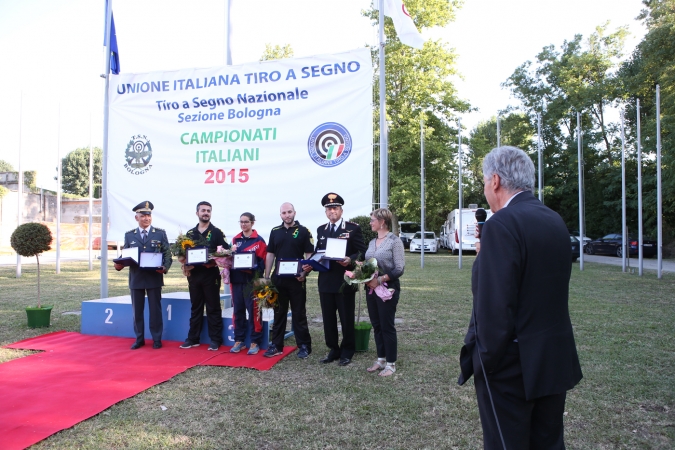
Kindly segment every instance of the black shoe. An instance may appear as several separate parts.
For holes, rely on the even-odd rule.
[[[161,349],[162,347],[162,342],[160,341],[154,341],[153,345],[153,349]]]
[[[351,359],[347,358],[341,358],[338,364],[340,366],[345,366],[349,365],[352,361]]]
[[[283,351],[277,349],[275,345],[274,344],[270,344],[267,350],[264,354],[263,356],[268,357],[274,357],[283,354]]]
[[[133,345],[132,343],[131,350],[135,350],[140,348],[141,347],[145,345],[145,342],[143,341],[139,341],[137,340]]]
[[[320,363],[325,364],[327,364],[337,360],[341,358],[334,356],[330,353],[328,355],[320,360]]]
[[[209,345],[208,350],[211,351],[218,351],[221,344],[216,342],[211,342]]]
[[[305,344],[301,345],[297,354],[298,358],[303,359],[307,359],[311,353],[311,352],[307,347]]]
[[[186,349],[199,346],[199,344],[189,340],[186,340],[183,344],[179,346],[179,348],[184,349]]]

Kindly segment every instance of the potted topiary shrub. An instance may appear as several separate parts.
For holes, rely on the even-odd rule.
[[[49,228],[40,223],[27,223],[19,226],[12,234],[10,238],[11,247],[20,255],[26,257],[35,256],[37,261],[37,284],[38,288],[37,307],[26,307],[28,326],[32,328],[41,327],[48,327],[50,324],[50,317],[53,306],[42,306],[40,295],[40,274],[39,255],[43,252],[49,250],[53,239]]]

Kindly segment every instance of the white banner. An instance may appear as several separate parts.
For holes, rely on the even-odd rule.
[[[137,226],[132,208],[142,201],[154,203],[153,225],[165,229],[170,239],[196,225],[196,203],[206,200],[213,205],[212,223],[224,231],[229,240],[240,231],[238,223],[241,213],[250,212],[256,216],[255,229],[267,239],[271,228],[280,224],[279,207],[284,201],[293,203],[297,212],[296,219],[313,231],[327,220],[320,200],[327,192],[336,192],[345,199],[345,218],[370,214],[372,193],[372,65],[370,51],[366,48],[338,54],[211,68],[112,76],[110,86],[110,106],[108,172],[110,227],[109,240],[122,240],[124,232]]]

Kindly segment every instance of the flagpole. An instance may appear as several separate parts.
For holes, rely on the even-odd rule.
[[[420,262],[421,264],[421,268],[424,268],[424,252],[425,230],[425,178],[424,149],[424,120],[423,116],[420,120],[420,128],[421,150],[421,246],[420,250],[421,258]]]
[[[62,190],[62,164],[60,150],[60,128],[61,122],[60,105],[59,103],[58,116],[57,148],[57,192],[56,231],[56,274],[60,274],[61,237],[61,212]]]
[[[91,110],[90,112],[90,126],[89,159],[89,204],[88,227],[88,249],[89,271],[93,270],[92,238],[93,214],[93,150],[92,146],[91,119]]]
[[[226,0],[225,11],[226,37],[225,35],[225,49],[226,53],[225,62],[226,65],[232,65],[231,47],[232,33],[231,8],[232,4],[232,0]]]
[[[463,202],[462,175],[462,149],[461,126],[461,118],[458,118],[458,173],[459,195],[459,214],[458,223],[456,231],[458,238],[458,268],[462,269],[462,259],[463,235],[462,224]]]
[[[622,271],[626,272],[627,247],[627,235],[626,212],[626,185],[625,162],[625,138],[624,115],[624,111],[621,111],[621,144],[622,142],[621,151],[621,159],[622,181],[622,254]]]
[[[582,242],[585,235],[584,225],[583,204],[583,175],[582,152],[581,123],[581,117],[580,112],[577,112],[577,129],[578,151],[578,183],[579,213],[579,231]],[[581,272],[584,268],[584,254],[581,250],[579,260],[580,264],[579,266]],[[583,250],[583,243],[582,248]]]
[[[23,184],[23,175],[21,161],[22,130],[22,111],[23,95],[21,90],[20,103],[20,116],[19,139],[19,151],[18,172],[17,179],[18,183],[17,190],[18,195],[17,200],[17,229],[22,224]],[[22,256],[17,252],[16,278],[20,278],[22,274]]]
[[[501,136],[500,121],[500,117],[498,113],[496,121],[497,129],[497,147],[501,147]]]
[[[656,117],[657,151],[657,232],[657,254],[658,258],[657,265],[657,278],[662,279],[662,246],[663,242],[662,233],[662,189],[661,166],[661,140],[660,97],[660,85],[656,85]]]
[[[379,76],[380,118],[380,208],[388,208],[388,145],[386,121],[385,68],[385,58],[384,15],[384,0],[379,0],[379,67],[380,71]]]
[[[107,0],[107,4],[105,30],[105,72],[103,76],[105,79],[104,104],[104,112],[102,162],[101,210],[101,273],[100,298],[108,298],[108,250],[107,246],[108,222],[108,184],[107,173],[108,149],[109,98],[110,60],[111,53],[110,50],[111,40],[110,36],[111,30],[112,5],[112,0]]]
[[[538,197],[541,203],[544,204],[543,193],[543,154],[541,134],[541,113],[537,113],[538,131]],[[583,251],[583,236],[582,239],[582,246],[581,250]]]
[[[641,136],[640,113],[640,102],[638,97],[636,104],[637,130],[637,163],[638,201],[638,228],[639,250],[639,268],[638,270],[639,276],[643,276],[643,238],[642,193],[641,146]]]

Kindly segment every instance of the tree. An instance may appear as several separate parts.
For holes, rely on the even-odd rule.
[[[0,172],[15,172],[15,170],[13,166],[8,162],[4,160],[0,160]]]
[[[493,116],[490,120],[479,123],[470,133],[468,141],[468,148],[463,165],[464,169],[463,174],[463,195],[465,204],[473,203],[487,207],[483,191],[484,184],[483,179],[482,163],[485,155],[497,146],[497,118]],[[530,154],[536,167],[537,163],[536,144],[533,139],[536,129],[535,124],[530,123],[530,117],[521,112],[512,112],[500,118],[500,144],[518,147]]]
[[[402,44],[397,38],[391,18],[385,18],[386,50],[386,70],[385,74],[388,132],[389,177],[390,209],[402,220],[419,221],[421,212],[420,193],[420,120],[424,118],[425,134],[425,159],[426,185],[434,188],[426,190],[426,229],[438,229],[457,200],[456,164],[454,159],[457,131],[450,124],[454,124],[456,112],[469,110],[469,104],[458,98],[450,77],[457,74],[455,67],[455,54],[441,41],[427,41],[420,51]],[[419,29],[445,25],[451,20],[460,2],[443,0],[407,0],[405,6]],[[376,70],[374,94],[374,108],[375,122],[379,124],[379,78]],[[372,20],[374,25],[378,25],[378,12],[372,9],[363,13]],[[374,164],[379,167],[379,151],[376,146]],[[373,60],[378,62],[378,50],[373,48]],[[375,192],[379,191],[379,181],[375,178]],[[379,130],[374,139],[379,139]]]
[[[263,54],[260,59],[260,61],[275,60],[289,58],[291,58],[295,55],[289,43],[283,46],[276,45],[272,46],[271,44],[267,43],[265,46],[265,50]]]
[[[62,188],[64,192],[78,195],[84,197],[89,195],[89,148],[79,148],[67,154],[62,160]],[[93,178],[94,188],[94,196],[100,199],[100,191],[102,168],[102,150],[96,146],[93,150],[94,162],[93,166],[94,170]]]
[[[675,151],[675,48],[675,0],[643,0],[645,7],[639,18],[645,21],[648,31],[628,61],[623,64],[618,75],[627,96],[625,119],[632,148],[637,149],[636,134],[631,131],[637,128],[636,99],[640,98],[641,114],[641,127],[643,159],[643,192],[644,224],[645,234],[655,236],[657,217],[656,194],[656,84],[660,85],[661,98],[662,166],[662,187],[664,235],[664,241],[672,240],[675,235]],[[632,183],[628,206],[636,210],[637,202],[636,186]],[[634,173],[638,168],[635,164],[630,173]],[[632,230],[638,230],[636,224]]]
[[[616,74],[620,61],[627,30],[619,27],[614,33],[608,33],[606,25],[600,26],[585,42],[580,34],[570,41],[565,41],[559,51],[552,45],[546,47],[538,54],[536,64],[528,61],[516,69],[504,84],[521,102],[532,123],[540,112],[542,116],[542,139],[544,150],[545,203],[560,214],[571,228],[578,224],[578,185],[576,112],[581,112],[583,137],[583,173],[587,230],[592,236],[620,230],[621,215],[620,158],[621,143],[619,124],[607,122],[606,110],[622,98],[621,84]],[[619,175],[618,194],[616,180]]]

